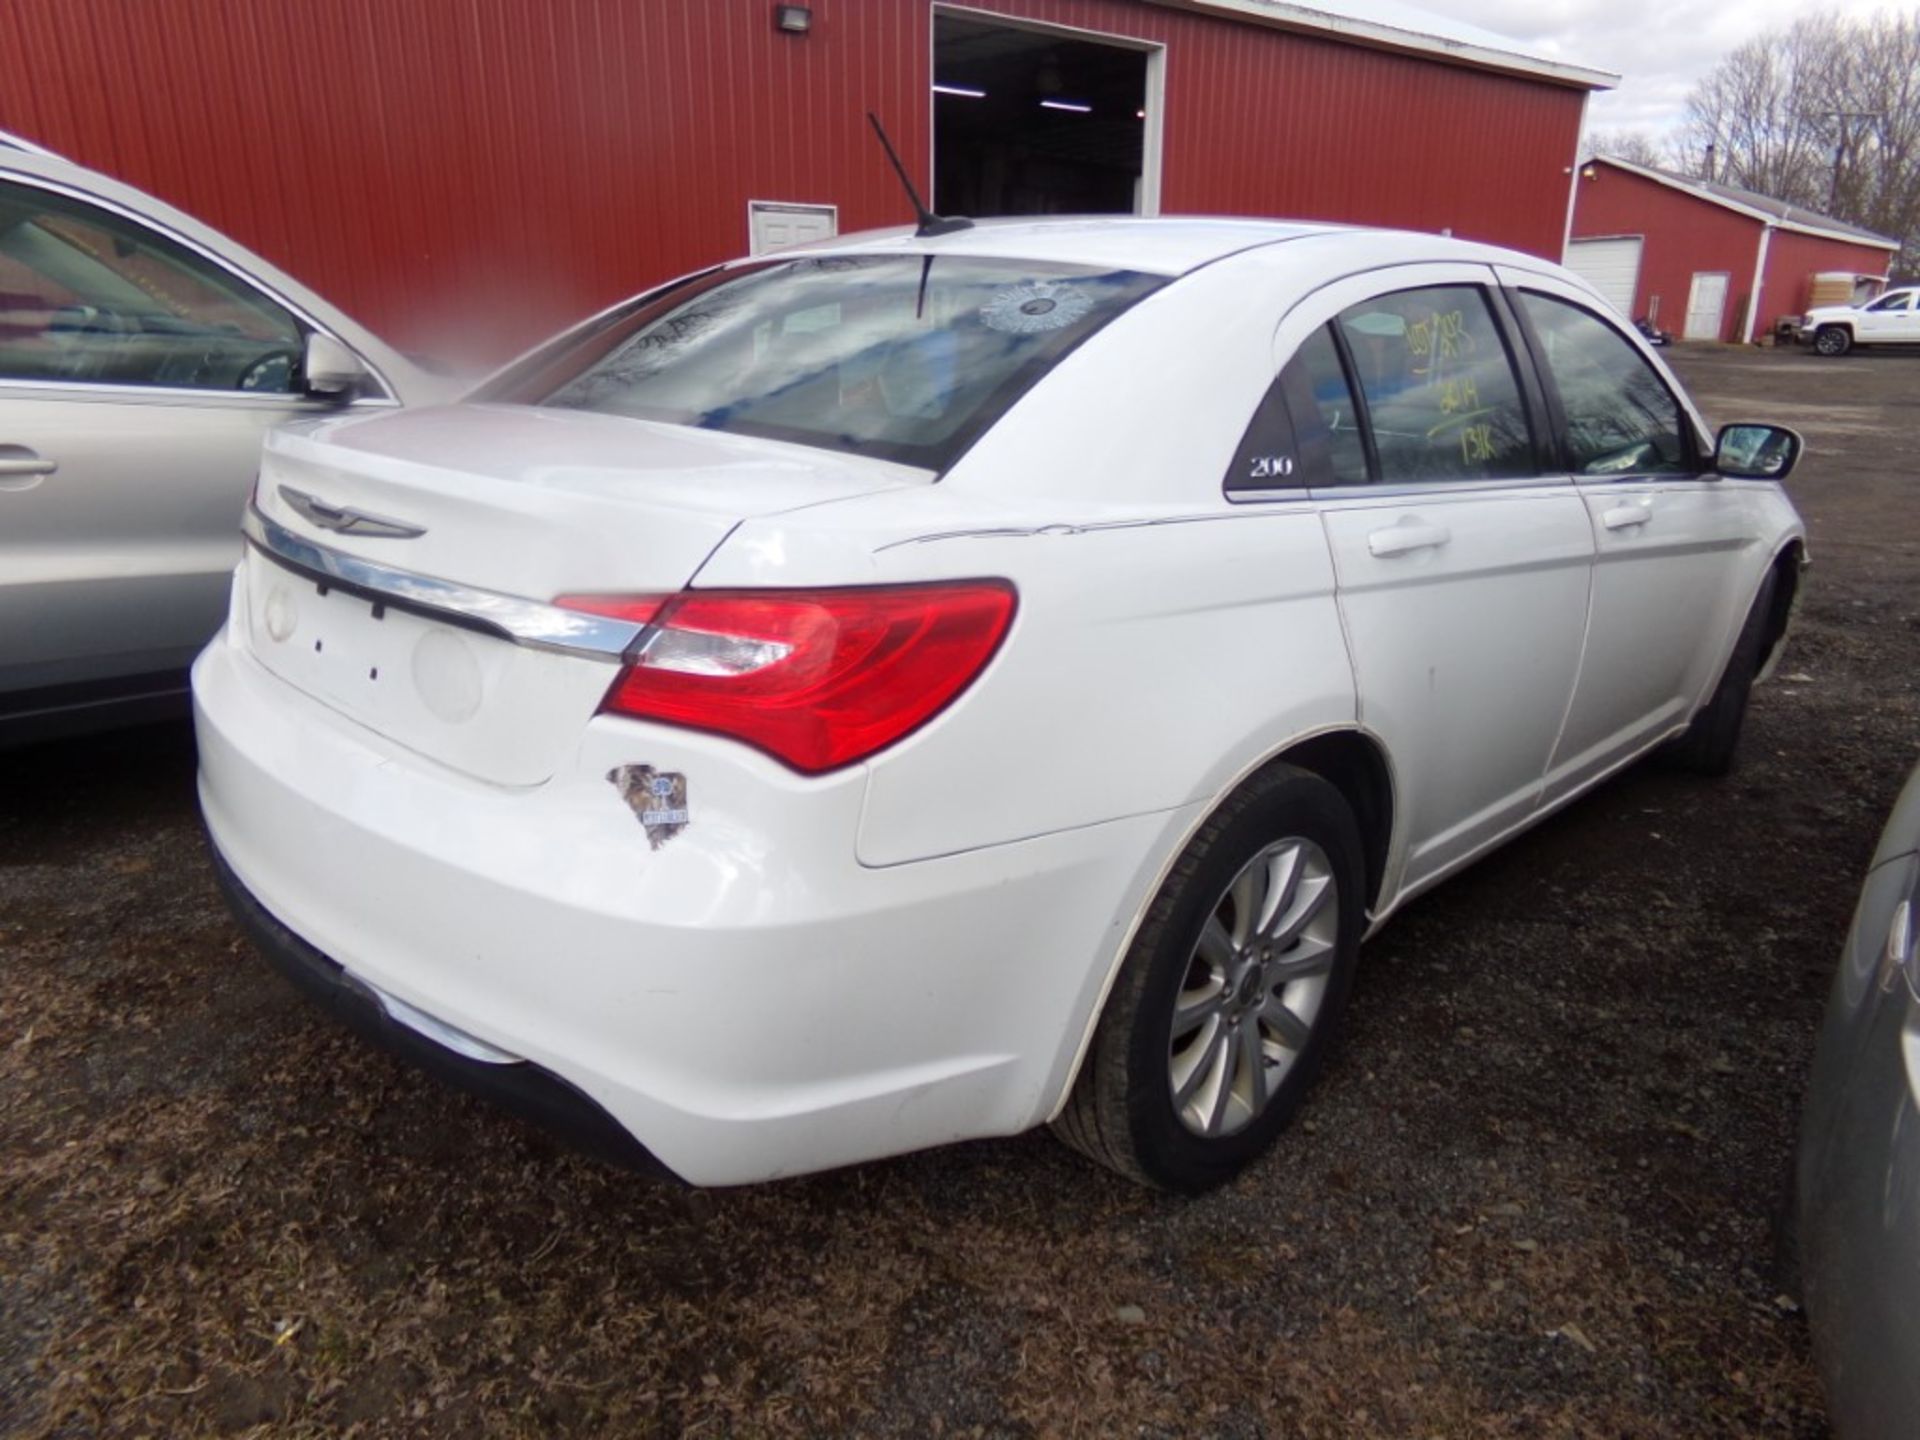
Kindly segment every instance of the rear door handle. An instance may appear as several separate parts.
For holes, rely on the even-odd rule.
[[[34,488],[42,477],[52,474],[58,469],[57,462],[42,457],[27,447],[0,443],[0,490],[22,491]]]
[[[1607,509],[1601,514],[1601,522],[1605,528],[1616,531],[1633,528],[1648,523],[1651,517],[1651,502],[1624,503]]]
[[[1368,549],[1373,556],[1383,558],[1445,545],[1451,538],[1450,530],[1444,526],[1421,521],[1404,520],[1394,525],[1368,534]]]

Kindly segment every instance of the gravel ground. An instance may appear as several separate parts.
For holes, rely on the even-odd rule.
[[[1878,826],[1916,749],[1920,536],[1908,494],[1920,430],[1920,360],[1871,354],[1844,360],[1710,350],[1677,360],[1714,419],[1750,414],[1801,425],[1815,449],[1793,484],[1817,557],[1786,664],[1756,700],[1736,777],[1710,784],[1640,767],[1411,908],[1367,949],[1345,1043],[1280,1151],[1223,1192],[1185,1202],[1129,1188],[1036,1134],[742,1191],[690,1193],[605,1170],[335,1032],[249,953],[216,899],[195,818],[191,735],[168,727],[0,756],[0,1431],[25,1435],[714,1433],[719,1434],[1287,1436],[1819,1435],[1825,1428],[1803,1322],[1774,1275],[1774,1225],[1819,1008]]]

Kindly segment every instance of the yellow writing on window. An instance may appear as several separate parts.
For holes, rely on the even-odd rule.
[[[1465,411],[1473,411],[1480,408],[1477,388],[1470,376],[1454,379],[1444,379],[1439,382],[1441,410],[1443,414],[1450,415]]]
[[[1410,323],[1406,330],[1406,342],[1411,353],[1417,356],[1447,360],[1472,352],[1473,338],[1466,332],[1464,311],[1456,310],[1449,312],[1437,312],[1427,318]]]

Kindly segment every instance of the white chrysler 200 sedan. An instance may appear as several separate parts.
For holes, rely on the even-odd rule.
[[[1660,361],[1579,280],[1536,257],[1430,236],[1235,220],[993,222],[930,238],[891,232],[717,268],[624,303],[521,358],[457,406],[323,420],[270,438],[226,627],[195,667],[203,810],[233,907],[273,961],[361,1029],[607,1153],[707,1185],[757,1181],[1050,1122],[1067,1142],[1134,1178],[1184,1191],[1222,1182],[1268,1147],[1302,1100],[1348,996],[1361,939],[1402,904],[1659,745],[1709,772],[1729,766],[1749,687],[1779,648],[1802,564],[1803,528],[1778,486],[1800,449],[1791,431],[1736,425],[1714,440]]]

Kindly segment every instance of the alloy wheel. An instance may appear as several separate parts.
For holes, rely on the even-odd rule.
[[[1338,952],[1340,908],[1333,868],[1325,851],[1310,839],[1291,837],[1268,844],[1245,864],[1210,911],[1176,997],[1169,1045],[1168,1078],[1175,1110],[1186,1130],[1209,1139],[1231,1134],[1253,1122],[1267,1107],[1286,1074],[1309,1042]]]

